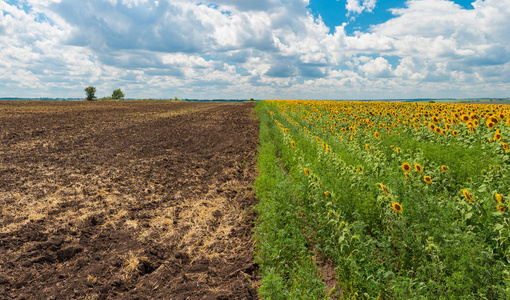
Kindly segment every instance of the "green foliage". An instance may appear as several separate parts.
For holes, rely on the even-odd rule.
[[[86,100],[91,101],[95,99],[95,96],[96,88],[92,86],[89,86],[84,89],[87,95]]]
[[[337,290],[341,290],[344,298],[419,299],[506,299],[510,294],[510,219],[507,212],[497,210],[496,193],[503,195],[503,207],[508,207],[510,195],[509,155],[503,151],[500,143],[488,142],[495,132],[481,125],[471,133],[463,123],[454,126],[459,132],[458,136],[436,134],[426,126],[415,126],[396,120],[409,113],[403,108],[391,116],[382,108],[367,105],[368,109],[338,105],[342,110],[333,104],[274,101],[257,102],[261,125],[259,164],[260,176],[257,180],[260,219],[256,229],[258,258],[263,278],[260,294],[271,299],[294,298],[298,284],[309,299],[323,299],[325,290],[313,257],[327,258],[334,263],[338,278]],[[369,118],[376,123],[393,124],[387,132],[379,127],[358,125],[358,132],[348,129],[355,121],[365,125]],[[504,138],[510,137],[510,128],[501,121],[497,126]],[[445,110],[440,104],[424,104],[431,112]],[[412,169],[405,177],[402,162],[410,163]],[[468,202],[462,192],[465,188],[475,200]],[[404,209],[400,213],[393,210],[392,203],[398,203]],[[423,168],[423,174],[414,169],[415,162]],[[424,176],[431,176],[432,183],[424,182]],[[380,115],[371,115],[376,109],[385,112]],[[375,138],[376,130],[382,136]],[[440,166],[448,167],[445,173]]]
[[[121,89],[117,89],[113,91],[111,98],[116,100],[120,100],[124,98],[125,96],[123,92],[122,93]]]
[[[260,144],[258,161],[259,175],[256,182],[256,190],[257,196],[260,200],[256,208],[260,216],[255,231],[255,237],[258,242],[257,247],[256,259],[260,266],[260,271],[263,276],[262,285],[258,293],[265,299],[313,299],[323,294],[324,286],[321,281],[317,266],[312,261],[313,253],[307,248],[308,242],[301,230],[303,220],[297,219],[295,215],[299,213],[297,202],[304,201],[295,197],[297,193],[293,184],[292,179],[282,167],[282,163],[278,154],[277,144],[281,147],[282,140],[272,128],[274,124],[265,111],[259,112],[261,123]]]

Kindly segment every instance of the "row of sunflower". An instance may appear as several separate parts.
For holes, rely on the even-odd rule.
[[[338,281],[336,289],[344,295],[403,299],[411,297],[438,298],[476,298],[481,295],[498,298],[510,292],[508,268],[510,261],[510,227],[507,209],[510,198],[510,187],[508,142],[510,138],[510,107],[498,105],[446,104],[385,102],[315,101],[266,101],[259,104],[274,120],[282,139],[280,149],[283,162],[296,187],[299,208],[303,221],[302,229],[323,259],[334,261]]]

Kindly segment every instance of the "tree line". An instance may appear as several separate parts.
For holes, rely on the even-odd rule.
[[[97,99],[95,96],[96,90],[97,89],[93,86],[89,86],[84,89],[86,93],[86,100],[91,101]],[[103,99],[107,99],[120,100],[124,99],[125,95],[121,90],[122,89],[117,89],[115,90],[114,90],[111,97],[106,97]]]

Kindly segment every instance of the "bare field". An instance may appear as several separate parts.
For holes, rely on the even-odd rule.
[[[257,298],[258,266],[254,264],[251,232],[254,215],[250,207],[256,202],[251,186],[256,176],[256,163],[258,123],[251,103],[207,103],[127,101],[123,102],[62,102],[2,101],[0,108],[0,299],[65,299],[74,298],[97,299],[248,299]]]

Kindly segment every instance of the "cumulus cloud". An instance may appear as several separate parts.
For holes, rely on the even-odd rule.
[[[376,5],[377,0],[347,0],[346,7],[345,5],[347,12],[348,10],[348,15],[352,13],[359,14],[361,14],[363,11],[372,12]]]
[[[393,76],[393,71],[391,66],[385,58],[381,57],[374,58],[376,59],[371,59],[367,62],[358,68],[368,77],[371,78],[385,78]]]
[[[394,17],[365,31],[349,35],[345,31],[346,23],[331,30],[309,10],[309,0],[272,0],[250,1],[226,0],[89,0],[21,0],[17,1],[0,1],[0,70],[0,91],[15,91],[17,96],[82,96],[82,86],[94,85],[105,92],[118,87],[129,90],[127,96],[143,97],[149,92],[155,97],[223,98],[227,96],[265,98],[301,98],[305,96],[337,98],[343,95],[354,98],[379,97],[398,97],[395,91],[409,90],[408,94],[423,97],[454,91],[463,93],[458,97],[479,95],[488,90],[509,93],[510,71],[510,6],[507,1],[477,0],[472,3],[473,9],[467,10],[448,0],[407,0],[405,7],[391,10]],[[346,9],[351,16],[374,11],[377,0],[346,0]]]

